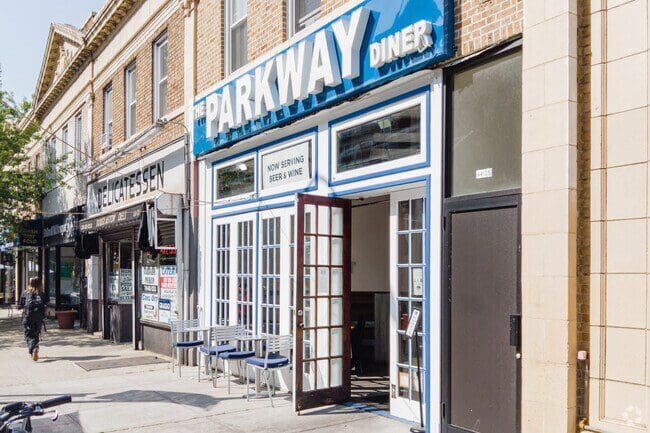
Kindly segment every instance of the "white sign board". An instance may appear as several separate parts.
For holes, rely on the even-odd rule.
[[[127,304],[132,302],[133,290],[133,277],[131,269],[125,269],[120,269],[119,290],[119,303],[125,303]]]
[[[149,286],[158,286],[158,268],[155,266],[142,266],[142,284]]]
[[[141,304],[141,319],[156,321],[158,320],[158,298],[157,294],[146,293],[142,293]]]
[[[310,141],[307,141],[261,155],[262,180],[262,189],[269,189],[307,180],[311,178],[311,150]]]
[[[408,326],[406,332],[407,337],[412,338],[415,332],[416,327],[420,317],[420,310],[416,309],[413,309],[410,317]]]
[[[182,194],[185,190],[184,147],[183,141],[147,155],[134,162],[118,169],[120,170],[110,175],[88,185],[88,191],[87,212],[89,216],[102,212],[116,210],[130,205],[139,203],[162,192]]]

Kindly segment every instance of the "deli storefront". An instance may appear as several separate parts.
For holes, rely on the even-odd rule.
[[[274,54],[257,61],[250,69],[202,96],[195,102],[194,153],[201,160],[199,246],[202,269],[199,298],[206,320],[213,324],[240,324],[255,332],[294,336],[293,369],[283,377],[282,388],[291,389],[295,411],[329,404],[351,402],[418,423],[421,403],[426,425],[439,418],[440,368],[440,287],[442,111],[444,95],[442,71],[426,68],[452,56],[452,11],[444,1],[419,0],[397,3],[380,0],[358,2],[340,16],[319,20],[311,34],[289,41]],[[415,310],[421,318],[412,340],[407,334],[407,324]]]
[[[169,354],[169,333],[171,320],[179,319],[182,299],[183,239],[183,200],[186,176],[184,139],[171,143],[143,157],[88,185],[88,217],[80,222],[80,232],[86,236],[97,235],[99,257],[94,278],[95,286],[88,289],[89,296],[97,297],[99,308],[99,326],[105,339],[118,342],[132,342],[135,349],[144,349],[164,354]]]

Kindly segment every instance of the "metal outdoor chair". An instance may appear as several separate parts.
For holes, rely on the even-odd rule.
[[[232,351],[225,351],[219,354],[218,358],[222,360],[224,376],[227,382],[228,392],[230,394],[231,385],[231,381],[230,379],[232,370],[230,363],[231,361],[236,363],[238,371],[238,374],[241,378],[241,364],[246,359],[255,356],[255,350],[242,350],[242,342],[239,342],[237,349]],[[237,340],[238,337],[247,335],[249,333],[244,326],[240,325],[226,327],[229,329],[221,330],[218,332],[222,332],[219,337],[223,341],[232,341]],[[214,380],[213,385],[216,386],[216,380]]]
[[[180,320],[171,322],[171,360],[172,372],[174,372],[174,364],[175,354],[178,361],[179,378],[181,375],[181,364],[180,351],[183,350],[188,351],[193,350],[198,351],[199,346],[204,345],[204,339],[185,339],[185,333],[191,334],[190,329],[199,327],[200,323],[199,319],[191,319],[189,320]],[[199,374],[200,376],[200,363],[198,363]],[[178,338],[182,335],[181,339]]]
[[[221,353],[232,352],[236,351],[236,346],[232,344],[234,337],[237,333],[235,332],[238,327],[234,326],[227,326],[220,325],[210,327],[208,345],[202,345],[199,350],[202,360],[207,359],[205,363],[205,373],[210,375],[214,387],[216,387],[216,374],[218,357]]]
[[[273,396],[275,385],[275,377],[274,373],[279,372],[283,369],[292,367],[290,360],[291,356],[290,352],[293,347],[293,336],[289,335],[283,335],[281,336],[269,336],[265,343],[265,353],[264,357],[251,357],[246,359],[247,367],[246,371],[247,381],[247,400],[249,400],[250,382],[250,377],[248,368],[251,368],[254,374],[256,369],[261,372],[261,376],[265,380],[269,397],[272,405],[274,408],[273,400]],[[273,392],[270,386],[273,385]]]

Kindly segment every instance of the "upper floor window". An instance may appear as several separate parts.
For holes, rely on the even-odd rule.
[[[136,130],[136,67],[135,63],[133,63],[127,67],[125,71],[125,132],[126,138],[129,138],[135,134]]]
[[[159,119],[165,115],[167,111],[167,93],[168,71],[168,43],[167,34],[163,33],[153,44],[153,109],[154,121]]]
[[[41,168],[40,165],[40,154],[37,154],[35,157],[35,169],[38,170]]]
[[[320,18],[321,14],[321,0],[287,0],[287,37],[290,37],[297,33]]]
[[[110,84],[104,88],[103,95],[103,133],[101,143],[102,141],[102,149],[106,150],[108,148],[112,145],[113,118],[112,105],[112,85]]]
[[[32,172],[33,169],[32,165],[32,161],[29,161],[28,164],[28,171],[31,172]]]
[[[67,124],[65,127],[64,125],[61,131],[61,141],[62,149],[66,149],[65,148],[68,144],[68,135],[69,137],[68,130],[69,132]],[[66,152],[61,152],[64,153]]]
[[[77,166],[80,166],[85,160],[82,149],[82,117],[81,113],[76,113],[74,121],[75,129],[74,134],[75,132],[75,138],[74,142],[75,150],[75,162]]]
[[[247,0],[228,0],[226,3],[226,8],[225,43],[226,73],[230,73],[238,69],[247,63],[248,59],[247,52]]]

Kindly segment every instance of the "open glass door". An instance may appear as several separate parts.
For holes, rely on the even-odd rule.
[[[297,260],[295,380],[295,409],[299,411],[323,405],[342,403],[350,399],[350,228],[351,208],[349,200],[300,194],[297,201],[297,235],[296,252]]]
[[[391,194],[391,219],[390,223],[391,263],[391,289],[390,360],[391,393],[390,406],[392,415],[414,421],[419,421],[419,402],[423,395],[418,387],[416,352],[420,355],[419,365],[424,366],[422,342],[424,338],[422,325],[426,313],[423,308],[426,281],[425,246],[426,239],[425,210],[425,191],[421,189],[398,192]],[[419,339],[409,339],[406,334],[409,319],[414,309],[418,309],[422,313],[416,330]],[[416,340],[420,345],[416,351]]]

